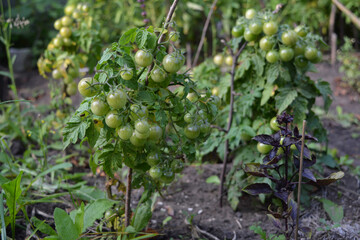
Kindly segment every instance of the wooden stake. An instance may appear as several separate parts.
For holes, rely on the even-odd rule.
[[[299,220],[300,210],[300,200],[301,192],[302,180],[303,164],[303,160],[305,141],[305,134],[306,120],[303,120],[302,139],[301,149],[300,156],[299,176],[298,185],[297,205],[297,207],[296,223],[295,234],[295,240],[298,240]]]

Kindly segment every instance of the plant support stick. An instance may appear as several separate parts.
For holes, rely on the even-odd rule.
[[[296,222],[295,235],[295,239],[298,240],[299,221],[300,209],[300,205],[301,187],[302,180],[303,162],[304,145],[305,139],[305,134],[306,120],[304,120],[303,123],[301,146],[300,158],[299,175],[298,185],[297,202],[297,207]]]

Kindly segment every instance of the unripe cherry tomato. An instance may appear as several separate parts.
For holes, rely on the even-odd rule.
[[[261,33],[262,31],[262,29],[263,27],[261,22],[257,20],[255,20],[251,22],[249,26],[249,29],[252,34],[257,35]]]
[[[294,52],[292,48],[286,47],[282,47],[284,48],[281,48],[279,53],[280,55],[280,59],[285,62],[288,62],[292,60],[294,56]]]
[[[121,78],[127,81],[132,79],[133,75],[133,71],[130,69],[125,69],[127,70],[122,70],[120,74]]]
[[[233,27],[232,30],[232,36],[236,38],[243,36],[245,28],[243,28],[245,27],[241,25],[237,25]]]
[[[175,53],[170,53],[172,54],[167,54],[163,59],[162,63],[165,70],[170,73],[174,73],[178,72],[183,65],[184,65],[185,59],[183,55]]]
[[[149,173],[149,174],[153,179],[157,180],[161,178],[162,174],[162,172],[160,168],[156,166],[154,166],[150,168]]]
[[[62,26],[66,26],[64,27],[69,26],[72,24],[73,20],[68,16],[65,16],[61,18],[61,22]]]
[[[119,127],[122,123],[122,119],[121,118],[116,110],[111,110],[113,111],[109,111],[106,115],[105,120],[106,125],[111,128],[115,128]]]
[[[229,66],[232,66],[233,62],[233,57],[231,56],[226,56],[225,60],[225,64]]]
[[[273,22],[274,21],[271,21],[264,23],[263,27],[263,31],[266,35],[271,36],[277,33],[278,29],[278,27],[277,23]]]
[[[275,43],[274,42],[270,37],[264,36],[260,41],[259,45],[262,50],[266,51],[266,52],[271,50],[273,47]]]
[[[70,28],[68,27],[62,27],[60,30],[60,35],[65,38],[69,38],[71,36],[72,32]]]
[[[185,127],[184,132],[185,136],[190,139],[194,139],[198,137],[200,134],[200,129],[198,125],[194,124],[190,124]]]
[[[251,32],[249,28],[246,28],[244,32],[244,39],[249,42],[256,40],[256,35],[255,35]]]
[[[135,122],[135,129],[140,133],[145,134],[149,132],[150,126],[148,122],[144,119],[140,119]]]
[[[56,30],[60,30],[62,26],[61,20],[59,19],[54,22],[54,27]]]
[[[172,163],[171,164],[171,168],[174,173],[178,173],[182,172],[183,168],[184,170],[184,165],[183,161],[182,161],[178,159],[174,159]]]
[[[77,92],[77,86],[75,82],[71,82],[73,83],[69,83],[66,88],[66,91],[69,96],[72,96],[76,94]]]
[[[152,167],[157,165],[159,164],[161,160],[160,158],[160,154],[158,152],[154,151],[152,152],[150,152],[147,156],[147,162],[151,167],[152,165]]]
[[[119,88],[114,91],[113,91],[109,93],[106,99],[109,106],[115,109],[119,109],[124,107],[126,105],[127,101],[127,97],[125,91],[123,91],[123,90]]]
[[[122,127],[117,130],[118,135],[121,139],[127,141],[125,140],[129,140],[133,133],[133,129],[132,129],[131,125],[127,124],[129,125],[126,125]]]
[[[107,104],[103,101],[100,99],[96,98],[92,100],[91,105],[91,109],[92,113],[98,116],[102,116],[106,115],[109,110],[109,108]]]
[[[272,149],[273,147],[271,145],[267,145],[259,142],[257,145],[257,149],[260,153],[265,154],[269,153]]]
[[[151,79],[155,82],[159,82],[157,83],[163,82],[166,78],[166,72],[160,68],[158,67],[157,67],[153,69],[150,76],[151,76]]]
[[[270,63],[274,63],[278,61],[280,56],[279,57],[279,53],[275,50],[270,50],[266,55],[266,60]]]
[[[150,66],[153,60],[153,55],[150,53],[146,51],[142,50],[138,50],[135,55],[135,63],[141,67],[145,67]]]
[[[257,12],[253,9],[248,9],[245,14],[245,18],[248,19],[253,19],[255,17],[256,13]]]
[[[222,54],[218,54],[214,56],[213,60],[216,65],[221,66],[223,63],[224,59]]]
[[[93,83],[95,82],[89,77],[81,79],[79,83],[78,84],[78,90],[82,96],[87,97],[91,97],[95,95],[96,95],[97,91],[97,87],[91,86],[92,82]]]
[[[270,122],[270,128],[274,131],[278,131],[280,130],[279,125],[277,121],[277,117],[273,117]]]

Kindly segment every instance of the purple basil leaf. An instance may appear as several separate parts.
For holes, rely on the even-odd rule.
[[[284,202],[287,203],[289,194],[288,193],[285,189],[284,191],[278,191],[273,194]]]
[[[251,184],[243,188],[242,191],[243,191],[251,195],[267,194],[272,193],[272,190],[270,186],[266,183],[254,183],[256,184]]]
[[[266,164],[270,161],[270,159],[268,155],[266,155],[263,159],[263,163]]]
[[[318,139],[310,135],[305,134],[305,138],[306,140],[310,140],[318,142]]]
[[[284,154],[280,154],[280,155],[275,156],[272,160],[266,163],[268,165],[266,166],[271,165],[278,163],[281,159],[282,159],[283,155]]]
[[[273,138],[278,144],[279,145],[281,137],[281,136],[280,132],[276,132],[276,133],[272,135]]]
[[[288,146],[293,145],[291,144],[296,144],[298,141],[296,138],[292,137],[285,137],[283,142],[283,146],[287,147]]]
[[[308,159],[303,159],[303,166],[304,170],[305,168],[309,168],[310,167],[316,163],[316,159],[315,155],[312,155],[312,160]],[[294,164],[295,165],[297,169],[299,169],[300,161],[298,156],[294,155],[293,154]]]
[[[293,221],[295,222],[297,214],[297,203],[292,199],[290,199],[289,203],[287,204],[291,206],[291,210],[290,215]]]
[[[282,227],[280,219],[277,218],[271,214],[267,214],[267,215],[272,223],[273,223],[274,226],[280,229],[281,229],[281,225]]]
[[[299,131],[298,127],[295,127],[293,131],[294,133],[294,135],[297,139],[299,136]]]
[[[273,159],[275,157],[278,150],[278,147],[274,147],[270,152],[268,155],[269,157],[269,159]]]
[[[303,170],[302,176],[314,182],[316,182],[316,179],[312,172],[307,168]]]
[[[255,140],[259,142],[267,145],[271,145],[273,146],[275,141],[274,141],[273,137],[269,135],[261,134],[262,135],[258,135],[253,138]]]
[[[243,169],[247,174],[259,177],[267,177],[267,176],[264,171],[264,170],[260,168],[260,164],[258,163],[249,163],[244,165]]]
[[[307,146],[305,144],[304,147],[304,157],[310,159],[311,157],[311,153]],[[299,152],[301,152],[301,146],[302,142],[300,141],[295,144]]]

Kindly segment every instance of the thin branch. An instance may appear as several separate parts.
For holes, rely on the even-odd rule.
[[[174,0],[170,8],[164,24],[164,30],[168,27],[168,25],[171,20],[175,10],[178,2],[180,1],[178,0]],[[154,60],[156,57],[156,52],[155,52],[158,45],[162,42],[165,35],[163,30],[158,39],[157,44],[154,49]],[[148,79],[149,75],[152,70],[154,66],[154,63],[152,63],[148,70],[146,77],[145,83],[146,87],[148,84]]]
[[[302,139],[301,149],[300,156],[299,176],[298,186],[297,201],[297,209],[296,222],[295,235],[295,239],[298,240],[299,219],[300,211],[300,202],[302,177],[303,165],[303,160],[305,141],[305,134],[306,120],[303,120]]]
[[[132,172],[132,168],[129,168],[129,170],[127,178],[126,194],[125,199],[125,227],[128,227],[130,225],[131,211],[130,205],[131,201],[131,190]]]
[[[235,77],[235,70],[238,59],[242,51],[243,51],[247,44],[247,42],[245,42],[234,55],[233,51],[231,49],[231,54],[233,58],[233,60],[231,72],[231,80],[230,84],[231,88],[230,95],[230,108],[228,122],[226,130],[227,134],[230,130],[232,125],[233,120],[234,104],[234,95],[235,89],[234,85]],[[227,163],[229,152],[229,141],[228,138],[225,142],[225,151],[223,165],[221,175],[221,179],[220,177],[221,182],[219,190],[220,203],[219,203],[221,208],[223,204],[222,201],[222,197],[224,185]]]
[[[227,133],[227,130],[219,126],[215,125],[210,125],[211,128],[214,128],[219,130],[220,131]]]
[[[204,43],[205,38],[207,30],[208,29],[211,18],[212,15],[218,0],[214,0],[212,4],[209,12],[203,29],[202,32],[201,38],[197,50],[192,66],[195,67],[198,61],[199,56]]]

